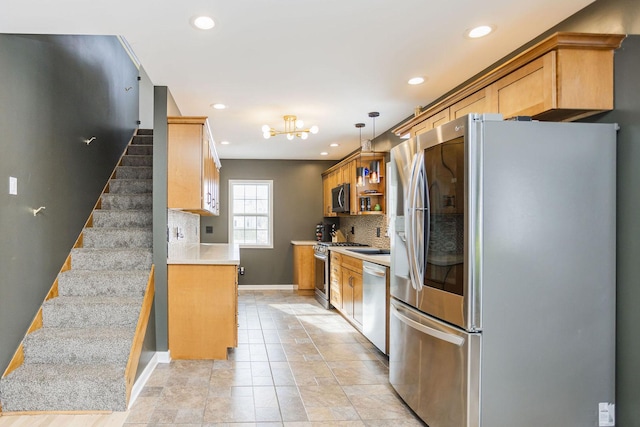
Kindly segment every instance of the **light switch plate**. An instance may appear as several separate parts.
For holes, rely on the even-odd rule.
[[[17,195],[17,178],[15,177],[9,177],[9,194],[12,195]]]

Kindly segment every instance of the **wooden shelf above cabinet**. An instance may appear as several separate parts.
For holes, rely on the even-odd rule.
[[[471,97],[478,97],[486,91],[487,99],[483,107],[486,111],[466,111],[481,113],[487,112],[502,113],[507,118],[513,115],[522,115],[521,110],[538,120],[571,121],[613,108],[613,50],[619,48],[626,35],[559,32],[520,53],[429,106],[391,131],[399,136],[418,131],[418,126],[437,114],[448,111],[450,107],[464,103],[471,104]],[[531,83],[519,79],[516,74],[521,74],[523,79],[529,78]],[[512,93],[503,92],[502,100],[500,92],[506,88]],[[527,73],[526,67],[531,68],[531,73]],[[534,65],[534,61],[539,61],[539,65]],[[532,74],[539,70],[539,75]],[[538,91],[532,95],[531,90]]]

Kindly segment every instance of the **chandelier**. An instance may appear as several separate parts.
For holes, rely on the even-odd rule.
[[[304,140],[308,138],[309,133],[317,134],[319,130],[318,126],[312,126],[306,130],[304,127],[304,123],[302,120],[298,120],[295,115],[285,115],[283,117],[285,122],[283,131],[277,130],[267,125],[262,125],[263,138],[268,139],[273,136],[284,134],[286,134],[288,140],[293,140],[295,136]]]

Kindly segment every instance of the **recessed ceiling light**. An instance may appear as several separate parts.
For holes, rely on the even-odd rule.
[[[207,16],[198,16],[193,19],[192,22],[195,27],[199,29],[206,30],[212,29],[215,25],[214,21],[211,17]]]
[[[337,147],[340,145],[337,143],[332,143],[331,142],[330,147]]]
[[[221,110],[225,109],[228,107],[224,104],[220,103],[216,103],[211,105],[214,109]]]
[[[320,155],[323,156],[327,156],[328,154],[328,152],[321,152]]]
[[[466,32],[466,36],[470,38],[480,38],[485,36],[489,34],[494,31],[495,28],[491,26],[487,25],[482,25],[471,29]]]
[[[408,84],[413,85],[418,85],[424,83],[425,79],[422,77],[414,77],[408,80]]]
[[[228,145],[231,143],[228,141],[224,140],[220,142],[222,143],[220,144],[224,145]]]

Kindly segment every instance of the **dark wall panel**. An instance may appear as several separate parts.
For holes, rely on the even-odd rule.
[[[0,35],[0,231],[0,370],[4,370],[73,245],[135,128],[138,115],[138,93],[137,70],[116,37]],[[9,176],[18,178],[18,195],[9,195]],[[43,213],[34,218],[31,209],[46,206]],[[96,140],[87,146],[82,140],[94,136]]]
[[[297,161],[275,160],[222,160],[221,171],[221,211],[219,217],[201,217],[201,239],[203,243],[221,243],[228,242],[228,180],[233,179],[256,179],[273,180],[274,212],[274,249],[241,249],[240,255],[241,265],[245,267],[245,275],[239,278],[239,285],[292,284],[292,253],[291,240],[315,240],[315,224],[322,222],[322,186],[321,173],[337,162],[333,161]],[[206,234],[206,226],[213,226],[213,234]]]

